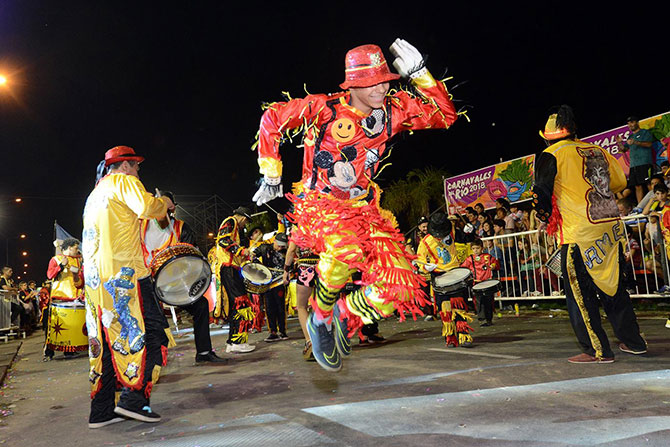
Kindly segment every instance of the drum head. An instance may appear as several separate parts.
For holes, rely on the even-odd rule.
[[[260,285],[266,285],[272,282],[273,278],[271,272],[268,268],[263,265],[259,263],[248,263],[242,267],[241,274],[245,279],[253,284]]]
[[[487,289],[491,287],[496,287],[501,282],[498,280],[488,280],[480,282],[472,287],[473,290],[478,290]]]
[[[157,273],[155,279],[155,290],[159,299],[167,304],[175,306],[184,306],[192,303],[201,297],[210,285],[211,275],[211,270],[207,261],[197,256],[188,255],[175,258],[164,264]]]
[[[462,281],[466,279],[471,275],[470,269],[458,267],[460,268],[455,268],[443,274],[440,278],[444,278],[443,280],[450,284]]]

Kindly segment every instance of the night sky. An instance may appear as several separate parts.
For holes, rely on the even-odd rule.
[[[457,174],[544,149],[536,131],[543,127],[549,107],[566,102],[574,107],[582,137],[624,124],[629,113],[647,117],[670,110],[667,89],[667,11],[640,9],[630,2],[627,10],[582,9],[561,1],[521,8],[503,2],[493,8],[472,6],[474,2],[404,3],[403,8],[386,6],[383,2],[335,2],[323,7],[286,2],[266,7],[263,2],[168,2],[36,1],[0,0],[0,72],[9,78],[9,85],[0,91],[0,261],[5,262],[5,247],[17,274],[23,273],[20,250],[28,250],[29,277],[42,281],[52,249],[51,245],[54,220],[79,237],[84,200],[94,185],[95,167],[110,146],[128,145],[147,158],[139,175],[147,188],[172,189],[183,204],[192,204],[215,193],[233,206],[250,202],[257,175],[256,154],[250,151],[259,122],[262,102],[280,100],[282,90],[298,97],[304,94],[304,82],[310,93],[336,92],[342,80],[346,50],[365,43],[378,43],[392,62],[388,47],[397,36],[405,39],[429,56],[428,67],[437,78],[448,69],[449,86],[468,81],[452,91],[458,106],[469,105],[471,122],[461,119],[448,131],[427,131],[399,137],[389,166],[379,181],[382,187],[413,169],[432,165]],[[285,186],[298,179],[301,152],[289,145],[283,147]]]

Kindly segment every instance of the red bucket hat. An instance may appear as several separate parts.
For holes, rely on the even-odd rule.
[[[136,155],[134,149],[130,147],[126,146],[117,146],[108,150],[105,154],[105,166],[122,161],[135,161],[140,162],[144,161],[144,157]]]
[[[345,59],[345,81],[339,86],[343,89],[347,89],[351,87],[369,87],[381,83],[399,79],[401,75],[391,73],[385,59],[380,46],[368,44],[357,47],[347,52]]]

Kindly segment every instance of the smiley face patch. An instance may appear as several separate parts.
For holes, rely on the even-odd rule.
[[[346,143],[350,141],[354,138],[356,131],[355,123],[351,120],[347,118],[342,118],[333,122],[331,129],[331,134],[333,138],[337,141],[341,143]]]

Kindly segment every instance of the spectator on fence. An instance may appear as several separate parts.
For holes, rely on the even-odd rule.
[[[496,210],[502,208],[509,210],[510,206],[510,205],[509,201],[504,198],[497,198],[495,204]]]
[[[654,200],[655,196],[654,189],[655,186],[660,183],[664,183],[664,178],[662,174],[657,174],[649,178],[647,184],[648,192],[644,195],[643,199],[636,204],[631,211],[632,214],[638,214],[642,213],[645,208],[650,201]],[[628,197],[622,200],[630,200],[632,197]]]
[[[623,152],[630,152],[630,159],[629,186],[634,187],[637,201],[640,202],[644,196],[646,179],[650,177],[653,171],[653,151],[652,146],[655,139],[653,135],[649,130],[640,128],[638,119],[634,115],[627,118],[627,123],[630,133],[628,138],[625,143],[619,134],[616,138],[617,143]]]
[[[16,286],[12,277],[13,275],[13,269],[9,266],[4,266],[2,270],[2,275],[0,275],[0,289],[1,289],[15,297],[18,292],[18,288]],[[28,320],[28,315],[24,307],[17,302],[16,298],[11,301],[11,308],[10,319],[12,323],[16,323],[17,318],[19,326],[23,327]]]
[[[507,234],[511,234],[517,232],[515,215],[510,210],[502,208],[506,214],[504,216],[502,219],[505,221],[505,233]]]
[[[487,219],[482,222],[480,227],[479,234],[480,238],[483,237],[489,237],[494,236],[494,234],[493,223],[488,219]]]
[[[631,203],[628,199],[618,199],[616,203],[618,208],[620,217],[624,217],[629,215],[632,213],[633,207]]]
[[[25,317],[21,323],[21,329],[25,331],[27,335],[31,335],[36,321],[36,316],[35,307],[33,306],[33,302],[36,292],[32,292],[28,289],[28,285],[27,281],[20,281],[18,288],[18,297],[19,303],[23,308],[25,312]]]
[[[517,242],[519,269],[521,273],[520,282],[522,292],[522,296],[538,296],[542,293],[536,290],[535,277],[535,270],[541,266],[540,254],[536,245],[530,243],[529,237],[520,237]]]

